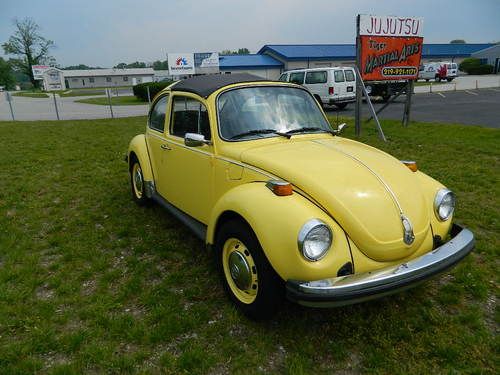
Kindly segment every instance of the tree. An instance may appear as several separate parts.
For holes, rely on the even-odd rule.
[[[42,64],[51,60],[51,56],[49,56],[49,50],[55,46],[53,41],[47,39],[41,36],[39,32],[39,27],[32,18],[27,17],[21,20],[17,19],[13,21],[16,30],[12,36],[6,42],[2,44],[5,54],[19,56],[15,59],[12,59],[13,67],[28,75],[33,85],[37,86],[38,82],[33,78],[32,65]]]
[[[2,86],[9,90],[13,89],[15,84],[15,80],[12,69],[11,64],[7,61],[0,57],[0,86]]]
[[[462,39],[453,39],[455,40],[451,40],[450,43],[451,44],[466,44],[466,41]]]
[[[79,64],[77,65],[67,66],[61,69],[66,70],[80,70],[97,69],[103,69],[100,67],[96,67],[88,66],[84,64]]]
[[[223,50],[221,53],[220,51],[220,55],[243,55],[250,54],[250,51],[246,48],[239,48],[239,49],[235,51],[227,50]]]
[[[146,63],[137,61],[129,64],[123,63],[123,62],[116,65],[112,68],[122,69],[129,68],[147,68]]]
[[[168,60],[162,61],[158,60],[153,62],[152,66],[154,70],[168,70]]]

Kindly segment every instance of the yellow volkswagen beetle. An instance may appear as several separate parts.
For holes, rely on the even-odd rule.
[[[247,74],[198,76],[176,82],[157,95],[151,106],[145,133],[132,138],[127,154],[133,199],[141,206],[152,200],[162,206],[184,223],[215,252],[225,287],[235,304],[248,316],[256,319],[268,317],[277,310],[285,296],[292,301],[309,306],[334,306],[355,303],[387,295],[413,286],[455,265],[474,248],[474,237],[470,231],[452,223],[456,196],[441,184],[418,170],[414,162],[401,161],[375,148],[339,136],[341,129],[332,129],[322,109],[307,90],[294,84],[269,81]]]

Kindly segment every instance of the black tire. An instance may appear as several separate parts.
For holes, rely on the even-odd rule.
[[[338,103],[334,105],[339,109],[344,109],[347,105],[349,103]]]
[[[385,95],[382,95],[382,101],[385,102],[386,102],[390,99],[391,95],[387,94],[383,94]]]
[[[448,81],[446,82],[450,82],[454,79],[452,78],[447,78],[446,80]]]
[[[237,307],[248,317],[255,320],[269,319],[278,311],[284,299],[285,293],[283,281],[276,273],[269,263],[253,230],[243,221],[234,220],[224,223],[218,231],[215,243],[215,249],[218,260],[218,265],[224,288]],[[247,266],[241,274],[248,269],[251,279],[246,289],[236,286],[237,281],[233,276],[234,264],[229,261],[229,254],[238,253],[236,257],[244,258]],[[240,270],[237,265],[235,275],[240,276]],[[233,267],[230,271],[230,263]]]
[[[429,79],[425,79],[426,82],[429,82]]]
[[[441,77],[440,76],[436,76],[435,78],[435,82],[441,82]]]
[[[145,190],[145,186],[143,177],[142,172],[142,168],[139,162],[136,157],[132,157],[130,165],[130,180],[132,199],[140,206],[144,206],[150,204],[150,199],[146,195]]]

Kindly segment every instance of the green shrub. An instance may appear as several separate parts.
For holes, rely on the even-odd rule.
[[[147,89],[149,86],[150,98],[153,99],[156,94],[172,83],[172,81],[163,81],[161,82],[151,82],[138,84],[133,87],[133,92],[136,97],[140,100],[147,102],[148,100],[148,94]]]
[[[485,74],[489,74],[493,73],[493,66],[486,64],[481,64],[481,60],[476,58],[465,58],[459,65],[460,70],[469,74],[478,75]]]
[[[491,65],[487,64],[482,64],[484,65],[475,66],[470,69],[468,73],[470,74],[477,75],[492,74],[494,69],[495,68]]]

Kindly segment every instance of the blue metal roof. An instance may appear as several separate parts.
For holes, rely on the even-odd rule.
[[[468,57],[473,53],[490,47],[494,44],[488,43],[481,44],[424,44],[422,49],[422,53],[423,57],[443,56],[464,57]]]
[[[258,54],[262,54],[268,52],[273,53],[278,57],[288,60],[302,60],[313,59],[317,60],[326,59],[354,59],[356,54],[355,44],[312,44],[310,45],[265,45],[259,50]],[[483,43],[485,44],[424,44],[423,49],[423,57],[462,57],[469,56],[473,53],[492,46],[493,44]]]
[[[283,68],[283,63],[279,61],[268,55],[256,54],[250,54],[248,55],[221,55],[219,58],[219,65],[221,70],[235,69],[264,68]]]

